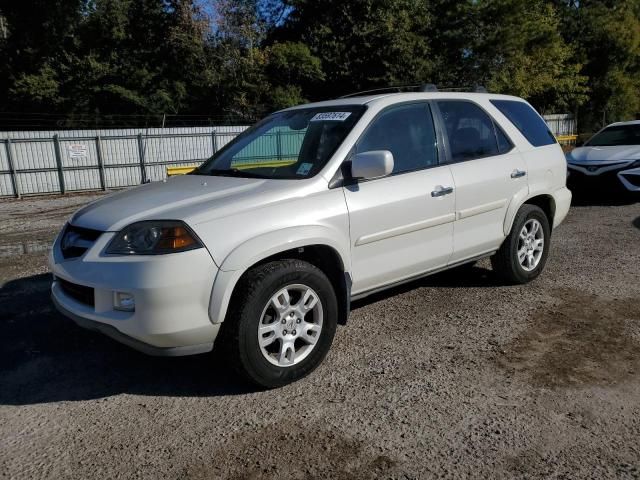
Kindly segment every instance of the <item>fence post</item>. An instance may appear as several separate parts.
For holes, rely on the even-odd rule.
[[[145,153],[142,138],[142,133],[139,133],[137,137],[138,139],[138,143],[139,157],[141,172],[141,183],[147,183],[147,176],[145,166]]]
[[[54,134],[53,139],[54,143],[54,147],[56,159],[59,182],[61,194],[65,194],[65,190],[66,192],[64,177],[62,159],[60,147],[58,134]]]
[[[276,133],[277,139],[276,137],[277,143],[276,147],[277,149],[277,160],[281,160],[282,158],[282,153],[281,136],[281,132],[279,129]]]
[[[96,149],[98,166],[99,170],[99,175],[101,188],[104,192],[106,190],[105,173],[104,168],[102,148],[101,137],[100,135],[97,135],[96,140]]]
[[[11,140],[8,138],[5,142],[6,153],[10,171],[10,177],[15,197],[20,198],[21,196],[18,184],[16,171],[15,166],[13,160],[11,148]]]
[[[213,129],[211,133],[212,137],[212,155],[216,153],[217,151],[217,134],[216,129]]]

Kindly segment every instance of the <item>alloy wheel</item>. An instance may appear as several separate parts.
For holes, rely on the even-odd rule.
[[[318,294],[311,288],[302,284],[292,284],[278,290],[271,298],[263,310],[258,327],[258,341],[262,355],[272,364],[279,367],[288,367],[298,364],[308,356],[316,345],[322,331],[323,315],[322,303]]]

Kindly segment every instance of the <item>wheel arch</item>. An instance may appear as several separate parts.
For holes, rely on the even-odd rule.
[[[234,292],[243,276],[253,267],[275,260],[289,258],[301,259],[314,265],[325,273],[335,288],[339,309],[339,323],[344,324],[349,314],[351,291],[350,258],[348,254],[348,240],[342,241],[334,236],[318,235],[325,227],[296,229],[287,232],[275,232],[251,239],[232,251],[222,263],[214,282],[209,310],[212,323],[223,323]]]
[[[509,234],[513,225],[513,222],[517,213],[523,205],[528,204],[537,206],[543,210],[549,221],[550,228],[552,228],[556,211],[556,203],[554,197],[549,194],[540,194],[527,198],[519,204],[510,206],[508,210],[504,225],[504,234],[507,235]]]

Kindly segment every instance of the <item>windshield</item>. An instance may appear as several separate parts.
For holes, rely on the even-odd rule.
[[[357,105],[299,109],[275,113],[241,134],[201,165],[193,174],[279,179],[298,179],[312,177],[321,170],[353,127],[364,111],[366,107]]]
[[[587,142],[586,141],[585,146],[608,146],[631,145],[640,145],[640,124],[633,124],[631,125],[623,125],[607,127],[598,133]]]

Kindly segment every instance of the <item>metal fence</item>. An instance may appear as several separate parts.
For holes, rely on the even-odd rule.
[[[570,114],[548,114],[543,116],[544,119],[554,135],[558,136],[577,135],[577,123],[574,115]]]
[[[552,132],[563,147],[568,148],[575,146],[577,139],[577,122],[575,116],[571,114],[548,114],[543,116],[544,119]]]
[[[130,130],[101,130],[30,132],[0,132],[0,196],[19,197],[25,195],[100,190],[124,187],[165,178],[167,166],[186,166],[200,163],[244,130],[247,126],[221,126],[213,127]]]
[[[125,187],[165,179],[168,166],[192,166],[202,162],[244,130],[247,126],[219,126],[212,127],[169,128],[114,130],[87,130],[35,132],[0,132],[0,197],[99,190]],[[282,128],[260,138],[238,153],[232,165],[238,168],[250,168],[256,164],[285,164],[294,162],[301,147],[304,131],[294,131]],[[562,143],[575,143],[576,123],[574,116],[569,114],[544,115],[552,131]]]

